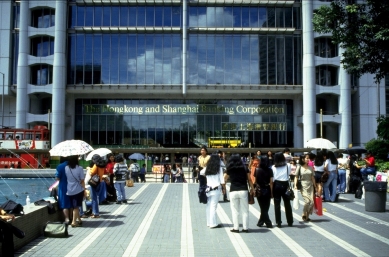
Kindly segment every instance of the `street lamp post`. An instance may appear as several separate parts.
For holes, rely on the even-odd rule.
[[[2,124],[1,124],[4,128],[4,94],[5,78],[5,74],[1,72],[0,73],[1,75],[2,73]]]

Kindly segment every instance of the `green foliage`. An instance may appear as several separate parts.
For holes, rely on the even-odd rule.
[[[377,132],[378,137],[384,140],[389,140],[389,117],[381,116],[377,118],[377,125],[378,123],[376,134]]]
[[[389,152],[389,140],[375,139],[373,139],[366,143],[365,148],[368,150],[372,151],[372,152],[376,159],[386,160]]]
[[[363,74],[368,73],[376,74],[375,78],[376,82],[380,81],[385,75],[389,73],[389,24],[388,20],[389,14],[389,1],[375,0],[367,0],[362,4],[355,4],[349,5],[343,0],[336,0],[328,6],[324,5],[316,10],[313,18],[314,31],[321,33],[332,33],[332,39],[333,43],[338,44],[345,49],[341,62],[350,74],[354,74],[359,77]]]
[[[387,161],[380,160],[376,160],[377,171],[389,171],[389,162]]]

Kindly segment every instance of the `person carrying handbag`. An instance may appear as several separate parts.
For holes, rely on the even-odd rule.
[[[243,228],[241,232],[248,233],[248,219],[249,217],[248,212],[249,208],[248,201],[248,188],[247,184],[249,183],[250,189],[250,194],[254,196],[254,188],[253,183],[250,176],[250,171],[246,167],[241,158],[239,154],[234,154],[228,159],[227,165],[226,172],[224,176],[224,181],[230,180],[231,184],[230,189],[230,203],[232,215],[233,225],[233,229],[229,231],[235,233],[239,233],[239,217],[241,213]]]
[[[267,157],[261,157],[260,159],[256,159],[259,163],[259,167],[255,168],[254,179],[254,186],[256,189],[255,191],[258,203],[260,207],[260,217],[257,224],[258,227],[262,227],[265,223],[267,228],[272,228],[273,226],[268,214],[269,208],[270,208],[271,198],[273,198],[272,192],[273,184],[273,171],[269,168],[268,159]]]
[[[314,199],[314,190],[316,186],[313,168],[307,165],[310,160],[309,155],[310,154],[300,155],[299,165],[300,165],[297,169],[295,178],[294,179],[294,189],[297,190],[297,183],[298,177],[301,177],[301,187],[300,191],[304,200],[304,205],[302,217],[302,221],[310,221],[309,215],[313,213]]]
[[[274,207],[276,223],[278,228],[281,228],[282,221],[281,218],[281,209],[280,204],[282,199],[284,203],[286,217],[288,226],[293,227],[293,216],[292,209],[289,197],[285,194],[289,187],[290,164],[286,162],[284,154],[280,152],[277,152],[274,157],[274,165],[272,166],[273,176],[274,182],[272,191],[274,199]]]

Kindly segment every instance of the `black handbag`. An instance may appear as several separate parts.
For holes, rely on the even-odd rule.
[[[301,166],[299,166],[299,172],[298,172],[299,174],[297,179],[297,183],[296,186],[298,190],[301,190],[302,189],[301,176]],[[297,170],[296,173],[297,175]]]
[[[99,175],[96,174],[92,176],[88,182],[88,183],[91,187],[96,188],[100,183],[100,179]]]
[[[248,203],[251,204],[255,204],[254,195],[252,195],[251,196],[250,191],[248,191]]]
[[[49,215],[50,214],[52,214],[56,213],[56,210],[54,205],[49,201],[47,201],[43,199],[36,201],[34,203],[35,206],[47,206],[48,210]]]
[[[289,200],[293,201],[295,197],[294,192],[291,187],[290,182],[290,180],[288,186],[288,187],[285,193],[285,194],[288,198]],[[288,165],[287,167],[287,173],[288,171]]]
[[[322,176],[321,177],[321,183],[326,183],[328,181],[329,175],[328,173],[324,172]]]
[[[60,222],[47,222],[47,223],[44,229],[44,235],[45,237],[60,238],[64,238],[68,237],[68,224]]]

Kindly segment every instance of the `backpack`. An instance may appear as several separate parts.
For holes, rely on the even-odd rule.
[[[39,206],[47,206],[48,210],[49,215],[50,214],[52,214],[56,213],[56,210],[54,205],[49,201],[47,201],[43,199],[37,201],[36,202],[35,200],[34,205]]]
[[[9,214],[14,214],[12,215],[19,216],[24,215],[23,207],[22,205],[11,200],[9,200],[7,201],[1,205],[1,208]]]
[[[140,171],[140,167],[138,163],[134,163],[130,165],[131,172],[135,172],[135,173]]]

